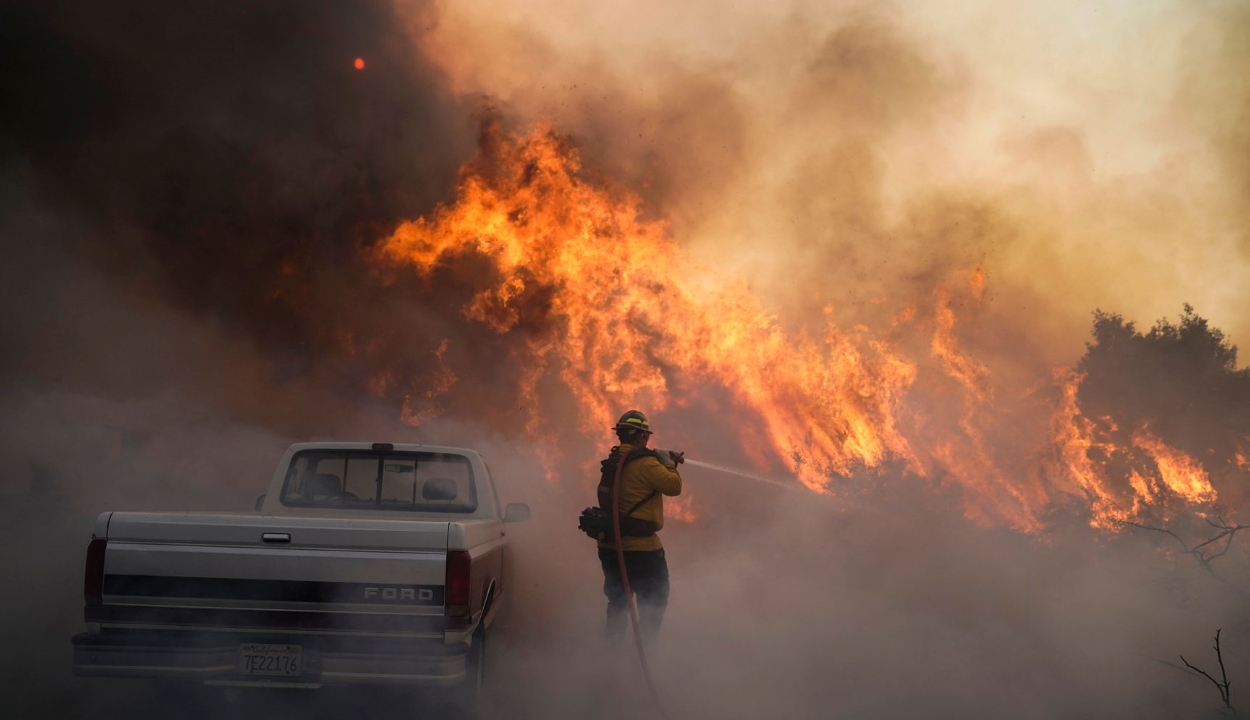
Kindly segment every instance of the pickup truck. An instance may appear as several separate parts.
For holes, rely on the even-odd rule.
[[[501,507],[491,472],[476,451],[456,448],[382,443],[307,443],[290,446],[253,514],[105,512],[98,517],[86,555],[84,587],[86,632],[72,638],[76,675],[155,678],[159,697],[203,696],[205,686],[315,688],[340,685],[443,686],[433,696],[454,711],[471,715],[483,680],[486,633],[506,603],[508,584],[505,524],[528,519],[529,507],[521,503]]]

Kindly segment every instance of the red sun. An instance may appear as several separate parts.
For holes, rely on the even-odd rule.
[[[358,70],[364,69],[365,65],[365,61],[361,58],[356,58],[354,62],[354,67]]]

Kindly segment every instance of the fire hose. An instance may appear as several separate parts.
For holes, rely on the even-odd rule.
[[[627,458],[623,455],[616,468],[612,491],[613,529],[617,560],[630,617],[638,656],[646,683],[657,712],[662,720],[669,720],[661,702],[649,669],[640,628],[638,610],[629,582],[625,561],[620,524],[620,504],[619,495],[622,472]]]

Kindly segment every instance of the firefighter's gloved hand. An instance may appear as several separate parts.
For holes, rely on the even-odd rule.
[[[684,453],[677,451],[656,449],[657,457],[662,464],[671,469],[676,469],[676,466],[684,461]]]

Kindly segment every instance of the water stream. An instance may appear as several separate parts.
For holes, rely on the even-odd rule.
[[[717,464],[686,458],[685,464],[699,467],[721,473],[727,474],[789,489],[802,489],[804,486],[796,480],[788,481],[782,479],[772,478]]]

